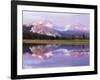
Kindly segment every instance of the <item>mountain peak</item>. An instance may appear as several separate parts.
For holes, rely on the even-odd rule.
[[[61,36],[59,33],[52,28],[53,26],[53,24],[47,21],[43,21],[42,20],[34,22],[33,23],[30,31],[34,33],[44,34],[50,36],[56,37],[57,36]]]
[[[64,27],[66,31],[68,30],[81,31],[89,31],[89,27],[85,26],[87,25],[81,24],[71,24],[69,25],[65,25]]]

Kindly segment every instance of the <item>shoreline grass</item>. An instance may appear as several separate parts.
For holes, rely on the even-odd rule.
[[[71,40],[33,40],[29,39],[25,39],[24,38],[23,43],[30,44],[67,44],[76,45],[80,45],[84,44],[85,45],[89,45],[89,40],[84,39],[84,40],[77,39]]]

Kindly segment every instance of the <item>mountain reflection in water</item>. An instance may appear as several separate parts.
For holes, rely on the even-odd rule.
[[[51,67],[60,67],[75,66],[88,66],[89,64],[89,54],[90,56],[89,46],[87,45],[35,45],[37,44],[30,45],[24,44],[23,49],[23,69],[32,68],[36,68]]]

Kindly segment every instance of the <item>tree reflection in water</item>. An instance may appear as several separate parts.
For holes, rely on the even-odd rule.
[[[38,45],[36,46],[29,47],[30,50],[33,57],[38,57],[36,58],[44,59],[44,60],[49,58],[53,56],[54,52],[58,52],[58,51],[63,53],[61,54],[65,54],[63,55],[67,56],[80,57],[80,56],[89,55],[89,49],[83,49],[86,47],[82,45],[81,47],[83,48],[80,50],[76,50],[78,49],[74,50],[73,49],[71,50],[66,49],[62,48],[59,48],[55,50],[50,49],[53,48],[55,48],[61,45]]]
[[[50,66],[52,67],[57,66],[55,67],[66,66],[82,66],[89,65],[89,54],[90,56],[89,46],[87,45],[29,45],[25,46],[24,44],[23,53],[24,53],[23,56],[23,68],[28,68],[30,67],[29,66],[33,68],[38,67],[50,67]],[[26,67],[27,65],[28,67]]]

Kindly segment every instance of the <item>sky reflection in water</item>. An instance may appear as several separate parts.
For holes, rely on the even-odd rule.
[[[23,69],[36,68],[40,68],[55,67],[66,67],[71,66],[69,67],[74,66],[88,66],[89,64],[89,54],[90,56],[89,46],[85,45],[24,45],[23,48],[23,61],[22,59],[23,63]]]

